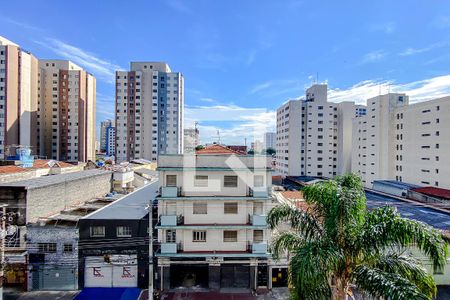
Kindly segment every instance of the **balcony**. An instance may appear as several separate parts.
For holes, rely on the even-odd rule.
[[[177,244],[175,243],[161,243],[161,253],[164,254],[176,254],[177,252]]]
[[[250,197],[259,198],[267,198],[269,196],[268,189],[266,188],[257,188],[255,189],[249,188],[248,196]]]
[[[251,249],[253,254],[266,254],[267,252],[267,243],[262,242],[260,243],[254,243],[251,245]]]
[[[181,215],[161,215],[160,218],[160,225],[163,226],[176,226],[184,223],[184,217]]]
[[[181,188],[179,187],[162,187],[161,190],[161,197],[166,198],[171,198],[180,196],[181,192]]]
[[[266,216],[264,215],[249,215],[249,223],[253,226],[265,226],[267,225]]]

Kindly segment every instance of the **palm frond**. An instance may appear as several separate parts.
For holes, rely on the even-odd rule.
[[[274,207],[270,210],[267,217],[267,221],[269,228],[273,229],[280,225],[284,222],[289,222],[292,229],[296,231],[302,235],[305,240],[315,239],[321,236],[322,232],[322,227],[316,218],[307,212],[288,205],[282,205]]]
[[[368,293],[375,297],[382,297],[386,299],[399,300],[407,299],[410,300],[428,300],[432,297],[422,293],[420,289],[413,283],[399,275],[394,273],[389,273],[376,268],[370,268],[361,264],[360,266],[356,267],[352,275],[353,282],[356,284],[359,289]]]
[[[305,243],[305,239],[301,236],[294,232],[290,231],[287,231],[276,234],[271,242],[270,249],[273,257],[277,259],[281,255],[286,252],[291,252],[301,247]]]

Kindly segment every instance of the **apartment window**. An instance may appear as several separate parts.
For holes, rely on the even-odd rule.
[[[254,187],[264,187],[264,175],[255,175],[254,178]]]
[[[132,231],[131,227],[127,226],[117,226],[116,231],[117,237],[131,237],[132,235]]]
[[[73,252],[73,245],[71,244],[64,244],[63,252],[65,253],[69,253]]]
[[[169,243],[176,243],[176,230],[166,230],[166,242]]]
[[[237,242],[237,238],[238,232],[236,231],[231,231],[227,230],[223,232],[223,241],[226,242]]]
[[[93,237],[104,237],[105,235],[105,227],[103,226],[91,226],[90,229],[90,236]]]
[[[238,212],[238,203],[236,202],[225,202],[224,205],[224,214],[237,214]]]
[[[194,181],[194,186],[197,187],[207,187],[208,185],[208,176],[206,175],[196,175]]]
[[[263,241],[263,230],[254,230],[253,233],[253,242],[256,243],[262,243]]]
[[[207,214],[207,203],[205,202],[200,202],[196,203],[193,203],[193,214]]]
[[[263,203],[261,202],[254,202],[253,207],[253,214],[256,215],[262,215],[263,213]]]
[[[193,231],[193,242],[206,242],[206,231]]]
[[[41,253],[56,253],[56,243],[38,243],[38,251]]]
[[[236,176],[224,176],[224,187],[237,187],[238,185],[238,177]]]
[[[175,175],[166,175],[166,186],[169,187],[176,187],[177,185],[177,176]]]

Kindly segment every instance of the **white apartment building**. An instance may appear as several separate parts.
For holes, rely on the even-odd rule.
[[[196,128],[185,128],[184,131],[184,153],[194,153],[196,148],[200,143],[199,132],[198,128],[194,127]]]
[[[306,90],[306,99],[298,100],[291,100],[284,104],[277,110],[276,165],[276,170],[282,174],[292,176],[316,176],[331,177],[349,172],[351,165],[351,152],[352,120],[357,112],[354,102],[331,103],[327,101],[327,84],[316,84]]]
[[[450,97],[445,97],[429,101],[409,105],[409,98],[404,94],[397,94],[392,93],[367,100],[367,115],[358,117],[354,120],[353,133],[354,131],[353,145],[352,170],[360,174],[366,187],[372,187],[373,180],[395,180],[420,185],[428,185],[445,188],[450,188],[450,169],[443,167],[450,163],[450,138]]]
[[[264,135],[264,149],[268,149],[270,148],[275,150],[276,148],[276,133],[274,132],[266,132]]]
[[[102,152],[106,152],[107,150],[107,128],[114,126],[114,121],[107,119],[109,120],[101,121],[100,126],[100,151]]]
[[[5,158],[5,150],[7,151],[9,146],[16,145],[29,146],[35,154],[38,141],[37,125],[38,87],[38,61],[36,57],[20,48],[20,46],[0,36],[0,159]],[[11,155],[15,154],[13,150]]]
[[[269,237],[266,221],[266,215],[272,204],[271,191],[271,180],[270,157],[264,156],[242,155],[221,145],[210,145],[196,154],[174,155],[160,155],[158,159],[158,168],[160,175],[161,195],[158,199],[159,222],[156,227],[161,248],[156,255],[158,257],[159,289],[164,290],[180,287],[198,286],[215,290],[222,288],[255,288],[268,285],[267,275],[271,266],[267,249]]]
[[[37,124],[38,122],[38,155],[61,161],[82,161],[95,160],[95,152],[96,82],[95,77],[77,65],[67,60],[39,60],[39,86]]]
[[[117,162],[127,161],[140,158],[156,161],[158,154],[183,154],[184,134],[184,80],[182,74],[178,72],[172,72],[169,66],[162,62],[131,62],[129,71],[116,71],[116,78],[116,158]]]

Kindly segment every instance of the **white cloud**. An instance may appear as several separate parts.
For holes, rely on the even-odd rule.
[[[249,92],[250,95],[260,95],[266,97],[278,97],[284,95],[297,93],[301,91],[305,88],[304,83],[299,80],[295,79],[282,79],[278,80],[270,80],[256,85],[251,88]]]
[[[380,50],[376,50],[365,54],[361,62],[362,63],[370,63],[380,61],[388,54],[387,52],[381,49]]]
[[[191,14],[192,12],[192,10],[186,5],[187,1],[177,0],[166,0],[165,2],[168,6],[177,11],[182,13]]]
[[[115,71],[124,69],[118,65],[109,61],[100,58],[94,54],[72,45],[66,43],[60,40],[52,38],[45,38],[45,42],[35,41],[38,44],[49,49],[63,58],[70,60],[79,65],[83,67],[88,71],[92,73],[100,80],[102,80],[108,83],[113,84],[115,80]]]
[[[31,25],[27,23],[11,19],[12,18],[1,16],[1,19],[6,22],[23,28],[25,29],[37,31],[43,31],[41,28]]]
[[[444,43],[440,42],[442,43],[436,43],[432,44],[429,46],[421,48],[414,48],[410,47],[398,54],[401,56],[409,56],[422,53],[431,51],[432,50],[437,48],[442,47],[448,44],[449,43]]]
[[[261,108],[248,108],[242,107],[232,104],[227,105],[216,105],[206,106],[186,107],[185,112],[185,128],[192,127],[195,122],[200,122],[198,126],[202,142],[206,143],[217,142],[217,131],[219,130],[222,143],[231,144],[243,144],[246,137],[248,144],[256,138],[262,140],[263,134],[267,131],[275,131],[276,112]]]
[[[385,33],[386,34],[391,34],[395,32],[396,28],[396,24],[393,22],[384,22],[386,23],[381,23],[372,25],[371,28],[374,31],[380,31]]]
[[[358,104],[366,104],[366,100],[373,97],[390,92],[406,93],[410,98],[410,103],[414,103],[446,96],[450,94],[450,75],[445,75],[423,80],[415,81],[408,83],[396,83],[395,81],[369,80],[360,82],[347,89],[330,89],[328,95],[329,100],[335,102],[350,101],[354,101]]]

